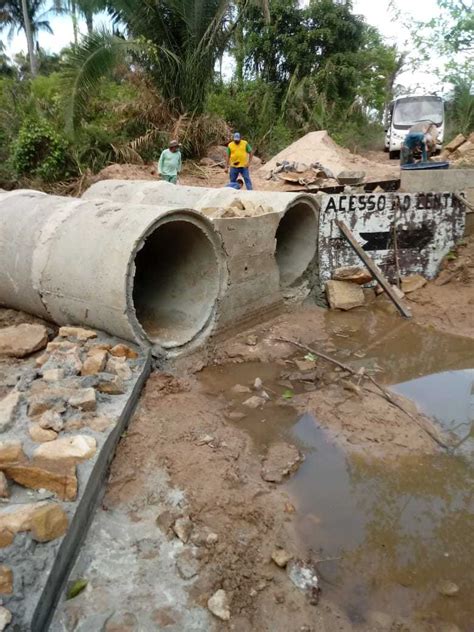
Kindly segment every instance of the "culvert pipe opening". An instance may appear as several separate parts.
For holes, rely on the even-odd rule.
[[[165,348],[179,347],[191,341],[199,335],[213,317],[219,293],[219,268],[215,246],[204,230],[192,221],[182,219],[168,221],[160,225],[149,234],[135,257],[135,274],[133,286],[133,302],[137,319],[149,340],[153,343]]]
[[[298,201],[289,207],[283,216],[276,231],[276,247],[275,256],[279,269],[281,286],[288,286],[294,283],[302,276],[316,256],[316,248],[318,224],[314,209],[308,202]]]

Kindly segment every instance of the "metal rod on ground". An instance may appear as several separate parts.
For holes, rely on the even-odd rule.
[[[344,222],[340,220],[336,220],[337,225],[346,239],[359,257],[371,273],[379,283],[400,312],[405,318],[411,318],[411,312],[402,303],[395,294],[390,284],[383,274],[379,267],[375,263],[366,253],[357,242],[353,234]]]
[[[427,428],[423,424],[392,397],[391,393],[380,384],[371,376],[366,373],[366,376],[371,382],[381,393],[388,402],[399,409],[407,416],[424,432],[437,444],[444,449],[449,450],[452,446],[446,444]],[[297,341],[284,338],[278,337],[272,339],[276,341],[294,345],[294,346],[313,354],[339,367],[348,372],[355,377],[359,374],[353,368],[327,355]],[[362,387],[371,392],[375,392],[362,385]]]

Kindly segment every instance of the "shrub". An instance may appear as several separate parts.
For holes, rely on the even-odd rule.
[[[26,175],[40,178],[48,182],[56,181],[72,175],[69,168],[70,161],[68,153],[68,146],[66,140],[44,121],[30,121],[25,122],[21,128],[14,146],[13,155],[13,166],[18,176]]]

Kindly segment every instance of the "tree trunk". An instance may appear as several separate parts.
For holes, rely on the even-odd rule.
[[[244,48],[244,38],[243,27],[240,22],[237,26],[235,33],[235,49],[236,71],[235,71],[237,82],[239,89],[243,88],[244,70],[244,59],[245,55]]]
[[[32,76],[36,76],[37,72],[37,66],[35,53],[34,46],[34,42],[31,24],[28,7],[27,0],[21,0],[22,7],[24,27],[26,37],[27,41],[27,45],[30,62],[30,67]]]
[[[71,1],[71,15],[73,26],[73,30],[74,44],[77,45],[78,41],[78,29],[77,10],[77,6],[75,0]]]
[[[93,13],[88,10],[84,12],[86,24],[89,36],[93,31]]]

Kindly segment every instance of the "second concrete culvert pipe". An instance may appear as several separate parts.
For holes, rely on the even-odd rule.
[[[0,304],[27,312],[59,324],[76,324],[101,329],[125,339],[152,345],[156,355],[172,357],[190,351],[204,341],[213,328],[219,300],[227,284],[227,269],[220,236],[208,218],[189,208],[175,208],[67,198],[22,190],[0,194]]]
[[[275,235],[275,257],[279,270],[281,287],[287,287],[299,282],[317,258],[317,244],[319,220],[319,207],[313,196],[307,194],[264,191],[238,191],[228,188],[217,189],[200,187],[177,186],[163,181],[135,181],[103,180],[91,186],[82,196],[87,199],[111,199],[118,202],[160,205],[185,205],[199,210],[213,219],[220,218],[219,210],[230,205],[234,200],[251,201],[256,209],[261,206],[264,213],[272,211],[280,216]]]

